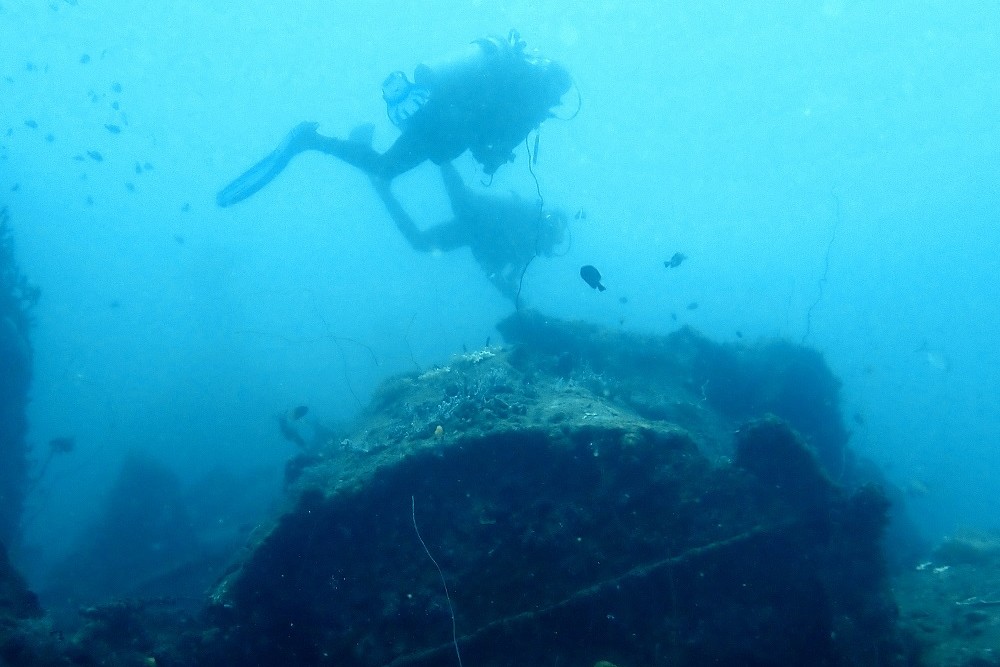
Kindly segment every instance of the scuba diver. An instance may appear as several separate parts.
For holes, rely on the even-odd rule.
[[[423,252],[448,251],[467,246],[493,285],[506,297],[517,302],[521,278],[527,266],[538,255],[552,257],[557,246],[562,243],[567,227],[567,218],[562,212],[542,210],[537,203],[526,201],[515,195],[503,197],[480,194],[468,188],[452,164],[447,161],[439,166],[454,216],[451,220],[420,230],[392,193],[390,180],[372,177],[371,181],[399,230],[414,249]]]
[[[262,188],[280,173],[294,156],[303,151],[316,150],[333,156],[361,169],[374,178],[390,180],[428,160],[441,165],[469,150],[488,176],[513,158],[513,149],[546,119],[572,85],[572,78],[561,65],[550,60],[525,54],[526,44],[513,29],[506,40],[494,37],[476,40],[459,56],[437,63],[421,64],[415,69],[412,83],[403,72],[393,72],[382,85],[388,116],[402,132],[389,149],[380,154],[364,143],[324,136],[316,131],[318,123],[302,122],[290,132],[276,150],[217,194],[217,204],[223,207],[242,201]]]

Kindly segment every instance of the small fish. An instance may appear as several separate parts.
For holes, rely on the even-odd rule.
[[[11,191],[14,192],[18,191],[20,188],[20,184],[18,183],[14,183],[11,187]]]
[[[538,155],[539,148],[540,134],[536,132],[532,153],[532,166],[537,165]]]
[[[742,339],[743,337],[743,333],[739,330],[735,331],[736,338]]]
[[[49,441],[50,450],[54,453],[67,453],[72,452],[75,447],[75,438],[71,436],[64,436],[53,438]]]
[[[184,245],[185,241],[185,239],[182,235],[176,234],[173,237],[174,241],[179,245]]]
[[[289,410],[287,417],[288,417],[290,421],[296,421],[304,417],[309,411],[308,406],[304,405],[299,405]]]
[[[676,252],[669,260],[664,261],[665,268],[675,268],[681,265],[682,262],[687,259],[687,256],[680,252]]]
[[[37,121],[30,119],[24,121],[25,125],[30,128],[35,129],[38,127]]]
[[[184,203],[181,208],[181,212],[188,212],[192,209],[191,208],[189,203]]]
[[[114,101],[111,105],[112,109],[117,111],[120,107],[120,105],[118,101]]]
[[[688,311],[689,310],[696,310],[699,306],[698,302],[690,302],[687,306]]]
[[[45,140],[50,143],[54,141],[55,139],[54,135],[50,133],[45,136]]]
[[[143,167],[146,171],[150,171],[153,170],[153,165],[148,162],[143,163]]]
[[[906,484],[904,489],[907,495],[916,498],[921,498],[930,494],[931,490],[929,486],[922,480],[913,478]]]
[[[627,296],[621,296],[619,299],[619,303],[624,305],[628,303],[628,299]]]
[[[114,82],[111,87],[111,90],[116,93],[120,93],[122,91],[122,87],[120,83],[116,82]]]
[[[606,289],[601,282],[601,275],[597,268],[591,265],[583,265],[580,270],[580,277],[592,288],[601,291],[605,291]]]
[[[90,150],[86,154],[93,160],[98,162],[103,161],[103,155],[99,152],[95,150]]]
[[[135,165],[135,173],[137,174],[141,174],[143,173],[143,169],[141,164],[137,162]]]
[[[951,364],[949,359],[943,352],[929,348],[926,339],[919,349],[914,350],[929,367],[940,372],[948,372],[951,368]]]
[[[89,54],[82,54],[79,60],[80,64],[86,64],[90,62],[91,58]]]
[[[104,126],[107,130],[113,134],[119,134],[121,131],[121,127],[117,125],[111,124],[105,124]]]
[[[128,191],[133,192],[135,191],[135,187],[134,183],[130,182],[125,182],[125,186]]]
[[[584,209],[580,209],[575,213],[574,218],[574,219],[579,220],[584,220],[587,218],[587,214],[585,210]]]

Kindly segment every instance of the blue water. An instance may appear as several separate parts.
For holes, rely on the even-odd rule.
[[[513,2],[329,3],[304,0],[129,3],[113,0],[0,0],[0,205],[8,206],[23,270],[43,291],[35,316],[31,438],[41,452],[51,437],[74,435],[77,451],[55,459],[29,502],[25,542],[29,573],[40,578],[94,518],[128,452],[146,452],[193,485],[220,466],[251,481],[244,493],[278,497],[283,464],[296,447],[280,437],[274,416],[305,403],[312,417],[331,424],[351,418],[383,377],[445,362],[452,353],[499,341],[492,325],[513,310],[465,252],[420,254],[408,247],[359,171],[321,154],[302,154],[268,187],[239,206],[216,208],[215,192],[274,147],[290,127],[303,120],[319,121],[323,133],[342,137],[359,122],[376,123],[375,146],[385,148],[396,136],[381,99],[380,83],[388,73],[461,48],[475,38],[517,27],[530,45],[571,70],[583,103],[576,118],[543,123],[535,171],[546,205],[587,215],[571,222],[572,242],[563,256],[533,261],[523,281],[522,302],[549,314],[657,334],[688,324],[721,341],[783,337],[819,348],[843,383],[843,408],[855,447],[909,493],[911,513],[932,540],[964,527],[996,528],[1000,359],[996,346],[1000,221],[997,208],[1000,144],[1000,9],[994,1],[882,1],[621,3]],[[428,164],[396,180],[395,192],[421,225],[445,220],[450,212],[435,168]],[[523,146],[515,163],[501,168],[489,191],[535,197]],[[581,264],[599,266],[607,292],[592,291],[578,277]],[[455,165],[478,188],[483,175],[467,155]],[[662,262],[680,250],[690,259],[667,271]]]

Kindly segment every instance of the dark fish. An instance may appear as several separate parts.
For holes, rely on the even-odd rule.
[[[663,262],[666,268],[674,268],[680,266],[683,261],[687,259],[687,256],[682,253],[677,252],[668,260]]]
[[[38,127],[38,126],[37,122],[31,119],[29,119],[24,121],[24,124],[28,127],[34,129]]]
[[[532,154],[532,166],[537,165],[539,145],[540,138],[540,134],[536,133],[534,141],[533,149]]]
[[[87,151],[87,155],[92,159],[99,162],[103,160],[103,155],[99,152],[95,150]]]
[[[55,437],[49,441],[50,450],[54,453],[70,453],[75,447],[75,438],[71,436]]]
[[[309,410],[308,406],[304,405],[300,405],[295,407],[290,410],[288,415],[291,420],[296,421],[300,419],[306,415]]]
[[[735,333],[736,337],[742,339],[743,337],[743,335],[741,331],[737,330]]]
[[[690,302],[687,306],[688,311],[689,310],[696,310],[699,306],[698,302]]]
[[[105,128],[110,132],[114,134],[119,134],[121,131],[121,127],[117,125],[111,124],[105,124]]]
[[[591,265],[583,265],[580,270],[580,276],[590,287],[604,292],[607,289],[601,283],[601,275],[597,268]]]

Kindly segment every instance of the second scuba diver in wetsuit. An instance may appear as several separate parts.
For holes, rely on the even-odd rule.
[[[372,178],[372,183],[400,231],[415,250],[427,252],[452,250],[469,246],[473,256],[494,286],[506,297],[516,302],[522,274],[536,255],[552,256],[557,246],[562,243],[566,230],[566,217],[561,211],[542,211],[537,203],[524,200],[515,195],[503,197],[478,193],[467,187],[452,164],[446,161],[440,167],[453,215],[451,220],[423,229],[417,226],[391,192],[391,183],[386,179]]]
[[[401,71],[391,74],[382,86],[390,117],[402,133],[386,152],[380,154],[364,143],[323,136],[316,132],[317,123],[303,123],[293,129],[276,150],[221,191],[216,198],[219,206],[228,206],[251,196],[274,178],[296,154],[308,150],[316,150],[329,154],[363,170],[374,178],[389,180],[428,160],[441,165],[469,150],[489,176],[511,159],[513,149],[546,119],[573,83],[568,73],[559,63],[525,54],[524,42],[513,29],[506,40],[491,37],[475,41],[460,57],[437,64],[420,65],[415,70],[412,84]]]

